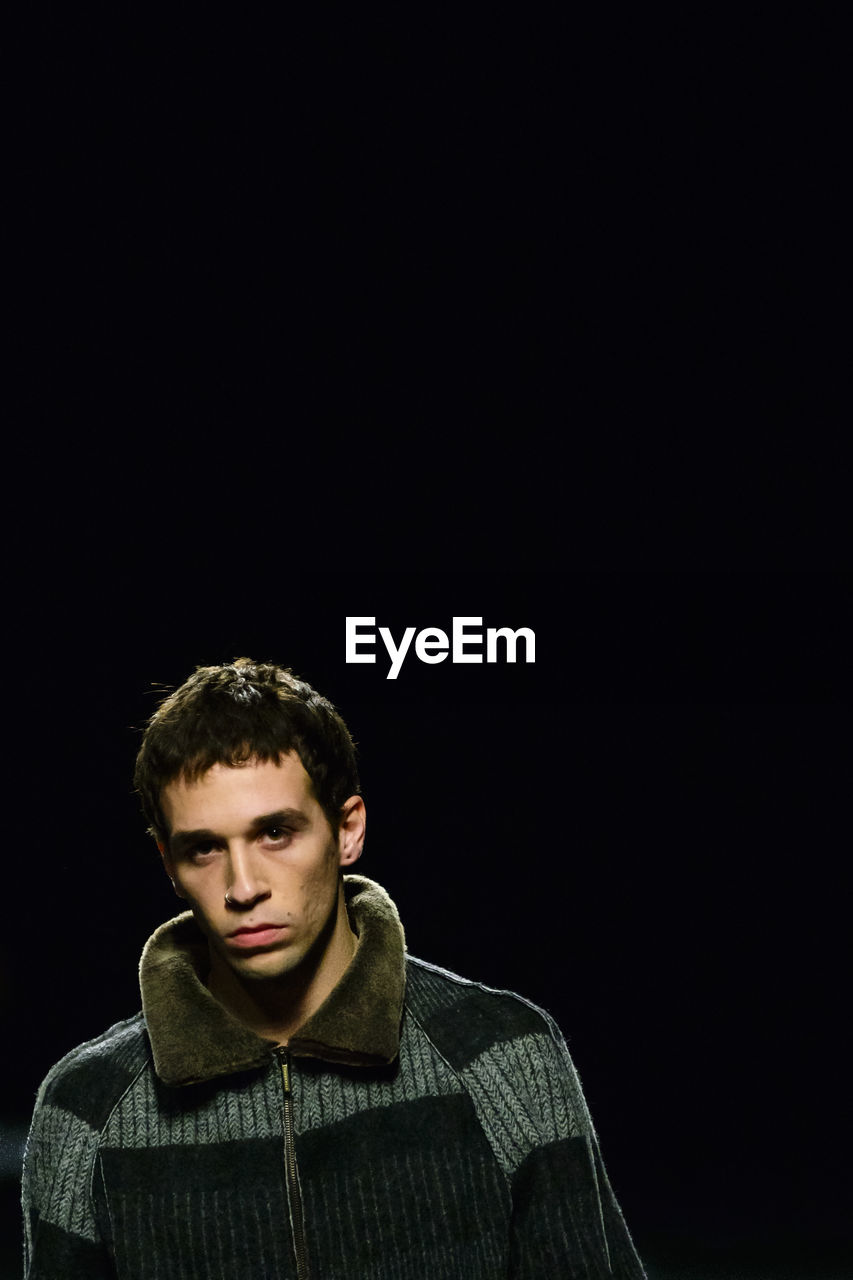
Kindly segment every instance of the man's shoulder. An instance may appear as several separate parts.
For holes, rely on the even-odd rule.
[[[116,1100],[132,1082],[151,1058],[143,1015],[139,1013],[132,1018],[116,1023],[101,1035],[85,1042],[68,1052],[50,1069],[39,1090],[37,1106],[55,1108],[70,1112],[94,1127],[99,1127],[104,1122]]]
[[[559,1028],[548,1012],[515,992],[493,988],[408,956],[406,1006],[433,1046],[456,1073],[473,1102],[487,1136],[505,1172],[512,1172],[536,1146],[589,1133],[592,1128],[581,1086]]]
[[[550,1056],[562,1057],[566,1052],[562,1037],[553,1019],[545,1010],[513,991],[497,989],[471,980],[418,958],[407,956],[407,1006],[444,1054],[458,1067],[497,1047],[524,1044],[530,1049],[535,1045]]]

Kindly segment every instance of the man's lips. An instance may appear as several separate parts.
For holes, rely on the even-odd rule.
[[[241,947],[264,946],[276,941],[280,938],[288,926],[280,924],[268,923],[262,923],[257,925],[241,927],[226,936],[226,941],[235,946]]]
[[[227,936],[234,937],[244,933],[251,933],[273,929],[281,928],[285,926],[270,922],[264,922],[250,926],[242,926]]]

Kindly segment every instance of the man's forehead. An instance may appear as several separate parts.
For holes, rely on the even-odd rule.
[[[163,788],[161,803],[165,816],[172,822],[177,812],[211,809],[224,811],[230,808],[250,809],[259,804],[262,810],[271,808],[270,799],[287,798],[289,803],[315,801],[310,778],[296,752],[289,752],[274,760],[263,761],[255,758],[236,764],[217,762],[199,775],[180,774]]]

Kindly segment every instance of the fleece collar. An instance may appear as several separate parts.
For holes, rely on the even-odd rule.
[[[189,911],[161,925],[145,945],[140,964],[140,983],[143,1009],[158,1077],[168,1086],[186,1085],[268,1064],[272,1044],[248,1029],[215,1000],[205,985],[209,964],[207,943]],[[379,885],[363,876],[344,876],[344,887],[348,913],[359,943],[348,969],[325,1001],[288,1041],[291,1054],[359,1066],[375,1066],[393,1061],[398,1052],[405,980],[404,935],[394,903]]]

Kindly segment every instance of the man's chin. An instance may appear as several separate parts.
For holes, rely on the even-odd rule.
[[[230,967],[237,976],[247,981],[273,981],[287,978],[298,970],[300,957],[292,955],[283,956],[279,953],[247,957],[238,961],[230,960]]]

